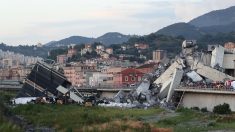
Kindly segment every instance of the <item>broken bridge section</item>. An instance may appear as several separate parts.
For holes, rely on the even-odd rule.
[[[17,97],[44,97],[46,96],[55,97],[58,95],[58,91],[56,88],[60,85],[67,88],[71,86],[71,84],[66,78],[64,75],[55,70],[50,66],[42,62],[37,62],[33,68],[31,72],[27,77],[23,86],[21,90],[18,94]]]
[[[216,98],[218,97],[220,101],[216,101],[222,103],[220,102],[230,103],[234,109],[235,107],[234,103],[231,103],[226,96],[234,96],[235,92],[232,84],[235,82],[235,78],[223,72],[223,68],[224,56],[226,56],[225,52],[224,47],[218,45],[212,50],[211,57],[207,60],[211,60],[211,63],[205,62],[203,61],[204,55],[208,55],[200,52],[197,52],[197,48],[196,41],[190,40],[185,40],[182,44],[182,51],[178,57],[176,57],[175,62],[171,64],[167,70],[158,78],[154,81],[154,85],[161,86],[158,96],[159,99],[165,101],[165,103],[172,102],[172,98],[175,92],[175,91],[183,93],[179,102],[180,104],[182,98],[183,106],[189,107],[206,106],[206,105],[210,106],[209,110],[216,104],[210,99],[208,97]],[[204,104],[203,100],[195,98],[197,93],[202,98],[207,98],[207,104]],[[193,94],[192,99],[188,99],[190,98],[189,94]],[[226,80],[231,85],[225,85]],[[216,87],[216,89],[210,88],[211,86]],[[183,97],[187,95],[187,99]],[[204,96],[209,96],[207,97],[202,97]],[[230,94],[223,94],[228,93]]]

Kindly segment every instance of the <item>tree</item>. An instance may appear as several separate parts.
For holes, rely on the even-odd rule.
[[[216,106],[213,108],[213,112],[219,114],[231,114],[231,112],[230,105],[226,103],[222,104],[220,104]]]

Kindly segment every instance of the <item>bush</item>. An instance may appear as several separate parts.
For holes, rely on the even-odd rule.
[[[178,112],[187,112],[192,111],[188,108],[184,107],[180,107],[175,111]]]
[[[213,108],[213,112],[217,114],[231,114],[231,110],[229,104],[225,103],[222,105],[221,104],[216,106]]]
[[[157,123],[162,124],[172,126],[172,125],[176,125],[176,122],[173,120],[168,119],[165,119],[161,120]]]
[[[207,107],[203,107],[205,108],[201,108],[201,112],[208,112]]]
[[[210,123],[209,122],[207,126],[209,127],[213,127],[217,125],[216,124],[215,122],[211,122]]]
[[[199,107],[193,107],[190,109],[198,111],[200,110]]]

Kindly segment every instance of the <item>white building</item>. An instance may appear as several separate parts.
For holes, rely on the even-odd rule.
[[[89,85],[92,86],[109,86],[113,84],[113,74],[109,74],[98,72],[94,72],[92,76],[90,77],[89,78]]]

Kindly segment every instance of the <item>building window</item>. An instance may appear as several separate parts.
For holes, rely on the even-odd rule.
[[[131,81],[135,81],[135,77],[131,77]]]
[[[125,81],[128,81],[128,76],[125,76]]]

